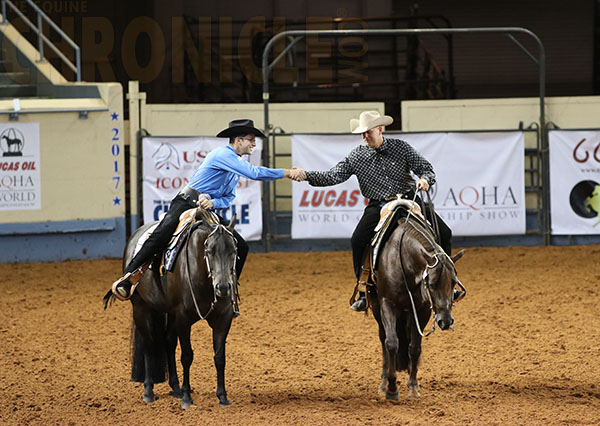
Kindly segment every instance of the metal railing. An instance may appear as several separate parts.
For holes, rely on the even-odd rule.
[[[7,25],[6,4],[38,35],[38,49],[40,56],[39,62],[44,62],[44,42],[53,50],[76,75],[76,81],[81,82],[81,48],[56,24],[31,0],[24,0],[35,12],[37,17],[37,25],[33,24],[18,7],[9,0],[1,0],[2,21],[0,25]],[[49,38],[44,35],[43,30],[43,23],[45,21],[75,50],[75,64],[58,49]]]
[[[546,75],[545,52],[544,46],[538,36],[530,30],[519,27],[492,27],[488,28],[452,28],[418,29],[326,30],[300,30],[284,31],[277,34],[269,40],[264,49],[262,59],[264,126],[265,134],[269,139],[272,125],[269,121],[269,107],[270,93],[269,84],[271,72],[276,64],[283,58],[299,40],[312,36],[327,36],[334,37],[363,35],[368,36],[403,35],[409,35],[420,36],[437,34],[458,35],[503,34],[510,38],[538,67],[539,97],[539,125],[541,132],[542,188],[549,188],[549,168],[548,139],[545,115],[545,87]],[[549,196],[542,199],[542,216],[545,244],[550,244],[550,221]],[[538,48],[538,55],[533,54],[527,50],[525,46],[517,40],[513,34],[519,34],[528,36],[534,41]],[[283,38],[288,38],[292,40],[283,51],[269,63],[270,54],[274,47],[276,42]],[[266,212],[270,210],[270,198],[263,196],[263,207]],[[269,155],[268,144],[263,151],[263,157],[268,163]],[[269,182],[265,182],[263,187],[268,194]]]

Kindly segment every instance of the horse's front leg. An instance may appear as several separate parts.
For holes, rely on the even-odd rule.
[[[386,298],[382,298],[381,305],[381,319],[384,329],[385,335],[384,344],[386,355],[384,353],[384,370],[382,373],[382,377],[387,379],[386,399],[396,400],[399,396],[397,388],[396,378],[396,359],[399,348],[399,341],[396,330],[396,316],[395,311],[388,300]],[[387,372],[385,368],[385,357],[387,354]]]
[[[424,328],[427,323],[430,313],[429,307],[421,310],[418,315],[420,324],[415,324],[414,319],[410,319],[411,323],[410,328],[410,340],[408,349],[409,361],[408,368],[409,378],[407,384],[409,391],[409,397],[419,397],[419,386],[417,376],[419,359],[421,354],[422,337],[417,327]]]
[[[145,371],[144,388],[143,401],[148,403],[150,402],[154,402],[156,399],[155,395],[153,391],[152,368],[152,358],[147,351],[144,355]]]
[[[173,315],[169,314],[167,320],[167,332],[166,336],[167,340],[167,361],[169,376],[169,384],[172,390],[171,395],[177,398],[182,398],[183,394],[179,382],[177,371],[176,359],[177,333],[175,325],[175,320]]]
[[[182,398],[181,405],[183,409],[186,409],[193,405],[193,401],[191,397],[190,374],[190,367],[193,361],[193,352],[190,339],[191,329],[191,325],[186,324],[177,326],[178,333],[181,349],[181,361],[183,369]]]
[[[213,330],[213,338],[214,362],[217,373],[217,390],[216,394],[219,400],[219,404],[222,408],[231,404],[227,397],[225,382],[226,350],[226,340],[231,324],[233,316],[233,310],[225,314],[212,316],[209,323]]]

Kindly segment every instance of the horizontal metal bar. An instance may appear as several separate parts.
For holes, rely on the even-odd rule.
[[[537,129],[520,129],[516,128],[514,129],[496,129],[474,130],[451,130],[441,131],[437,130],[429,131],[423,131],[405,132],[388,130],[390,131],[384,131],[385,134],[406,135],[415,134],[438,133],[494,133],[517,132],[537,132]],[[270,137],[288,137],[296,135],[311,135],[322,136],[333,135],[331,136],[340,135],[351,135],[351,132],[309,132],[297,132],[295,133],[271,133]],[[598,129],[589,129],[593,131]],[[360,134],[355,136],[360,137]]]
[[[22,110],[17,111],[13,110],[0,110],[0,114],[18,114],[16,115],[25,114],[50,113],[73,112],[95,112],[108,111],[108,108],[67,108],[65,109],[54,109]]]

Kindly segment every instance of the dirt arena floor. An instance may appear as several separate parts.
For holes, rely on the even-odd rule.
[[[425,339],[420,370],[421,398],[408,399],[405,373],[399,373],[401,398],[391,403],[376,391],[380,382],[381,358],[375,319],[348,310],[352,281],[350,252],[250,254],[241,284],[241,316],[235,320],[228,338],[226,380],[232,407],[220,408],[215,394],[216,381],[209,327],[201,322],[194,326],[191,339],[196,353],[191,375],[195,405],[185,412],[177,399],[170,397],[167,383],[154,387],[159,399],[148,405],[141,400],[143,385],[129,382],[130,303],[119,303],[105,312],[100,301],[108,286],[119,274],[120,260],[78,261],[60,263],[0,265],[0,425],[176,425],[205,424],[228,425],[348,424],[449,425],[561,425],[600,424],[600,246],[547,247],[470,248],[456,267],[470,294],[454,308],[455,331],[439,332]]]

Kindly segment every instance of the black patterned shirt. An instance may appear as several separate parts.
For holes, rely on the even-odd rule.
[[[382,145],[376,149],[365,145],[361,145],[352,150],[345,158],[328,171],[306,171],[307,182],[312,186],[332,186],[346,181],[353,175],[357,176],[361,193],[367,198],[373,200],[381,200],[399,194],[405,194],[409,191],[415,189],[415,182],[410,173],[411,171],[420,178],[425,178],[431,187],[435,182],[435,174],[432,166],[427,160],[405,141],[397,139],[384,138]]]

